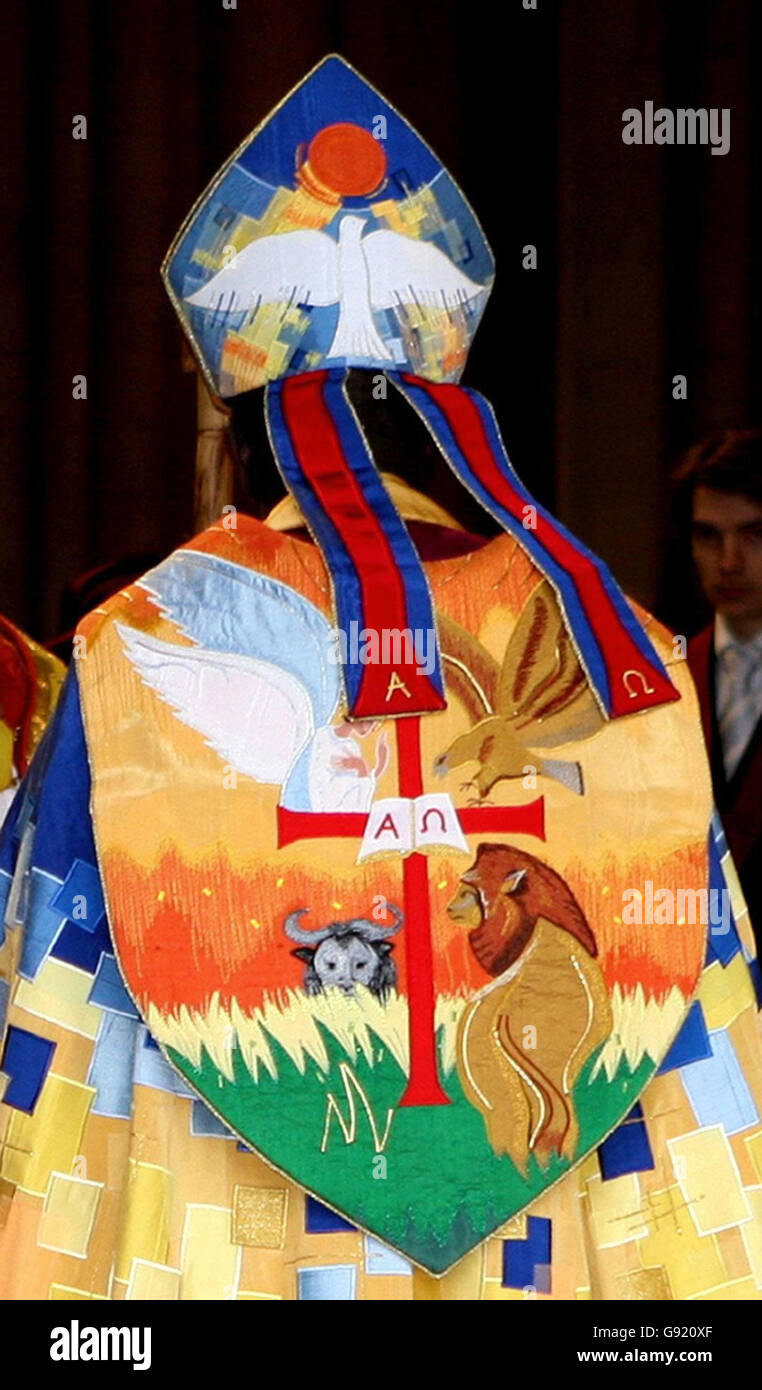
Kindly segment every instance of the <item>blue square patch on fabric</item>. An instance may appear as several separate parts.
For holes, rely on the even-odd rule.
[[[734,921],[730,920],[727,926],[713,924],[709,925],[707,935],[707,949],[704,963],[706,967],[718,960],[723,966],[728,965],[741,949],[741,942]]]
[[[124,985],[114,955],[104,952],[101,957],[92,987],[88,997],[88,1003],[95,1005],[107,1011],[124,1015],[129,1018],[138,1019],[140,1015],[131,1000]]]
[[[236,1138],[216,1115],[201,1100],[195,1099],[191,1108],[191,1134],[196,1137],[212,1137],[230,1140]]]
[[[105,907],[98,869],[77,857],[73,862],[62,885],[51,903],[51,907],[83,930],[91,933],[95,931],[105,915]]]
[[[11,875],[4,870],[0,868],[0,946],[2,946],[5,940],[5,919],[12,880]]]
[[[7,1032],[6,1041],[0,1068],[10,1079],[3,1098],[4,1103],[29,1114],[33,1113],[51,1064],[56,1043],[10,1024]]]
[[[53,909],[51,904],[60,890],[62,881],[32,866],[25,887],[26,898],[22,909],[25,920],[25,926],[18,972],[27,979],[34,979],[48,953],[54,951],[61,932],[65,929],[65,918],[61,913]]]
[[[718,960],[726,966],[742,948],[730,902],[729,892],[721,860],[728,852],[727,844],[719,818],[715,811],[709,835],[709,922],[707,938],[706,965]]]
[[[354,1225],[308,1194],[306,1194],[305,1215],[305,1231],[310,1234],[320,1234],[347,1231],[351,1232],[357,1229]]]
[[[132,1114],[136,1040],[138,1028],[138,1021],[113,1012],[103,1013],[86,1083],[95,1088],[96,1094],[91,1113],[114,1118],[129,1118]]]
[[[529,1216],[527,1220],[527,1236],[525,1240],[511,1239],[503,1241],[503,1263],[502,1286],[517,1289],[533,1288],[542,1293],[550,1293],[551,1287],[550,1277],[552,1245],[551,1223],[549,1219]]]
[[[657,1071],[657,1075],[711,1057],[712,1052],[702,1007],[699,1001],[694,1001],[680,1031]]]
[[[716,1030],[709,1035],[712,1054],[710,1058],[688,1065],[681,1070],[681,1078],[699,1125],[706,1127],[721,1125],[729,1136],[759,1124],[759,1113],[730,1036],[723,1030]]]
[[[714,808],[710,828],[710,844],[713,842],[716,847],[717,855],[720,860],[728,851],[728,845],[721,819],[718,811]]]
[[[104,916],[95,931],[82,930],[82,924],[65,921],[60,933],[50,951],[51,956],[83,970],[92,975],[96,974],[103,954],[113,950],[105,918]]]
[[[139,1032],[135,1055],[135,1082],[169,1093],[196,1099],[195,1093],[182,1076],[165,1058],[142,1024],[139,1027]],[[141,1029],[144,1035],[142,1044],[139,1037]]]
[[[411,1276],[413,1271],[411,1262],[400,1254],[371,1235],[366,1234],[364,1240],[365,1266],[365,1273],[370,1276],[388,1275]]]
[[[755,957],[748,962],[748,966],[754,987],[758,1008],[762,1008],[762,967],[758,958]]]
[[[298,1299],[302,1301],[353,1301],[356,1297],[357,1271],[355,1265],[339,1265],[333,1266],[298,1269]]]
[[[603,1180],[606,1181],[627,1174],[655,1169],[654,1160],[641,1107],[637,1105],[619,1126],[599,1147],[597,1152]]]

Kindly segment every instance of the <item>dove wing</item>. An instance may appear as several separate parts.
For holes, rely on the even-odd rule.
[[[431,244],[389,230],[377,230],[366,235],[361,243],[369,270],[370,294],[372,304],[375,309],[389,309],[401,303],[417,302],[425,306],[453,308],[483,293],[485,287],[473,281],[456,267],[447,255]]]
[[[141,587],[151,594],[163,613],[195,646],[224,654],[234,649],[240,654],[271,665],[296,679],[308,695],[315,727],[331,722],[341,694],[340,668],[336,656],[335,635],[331,623],[315,606],[295,590],[277,580],[211,554],[183,548],[140,580]]]
[[[314,731],[310,700],[303,686],[295,677],[269,662],[245,656],[170,644],[119,623],[115,624],[127,655],[145,684],[159,695],[185,724],[197,731],[218,755],[242,773],[260,782],[283,784],[294,761]]]
[[[318,306],[332,305],[339,297],[337,244],[330,236],[314,230],[299,230],[293,232],[264,236],[253,241],[236,254],[231,263],[218,272],[199,290],[187,297],[187,303],[199,307],[218,310],[226,314],[248,310],[262,303],[293,300]]]

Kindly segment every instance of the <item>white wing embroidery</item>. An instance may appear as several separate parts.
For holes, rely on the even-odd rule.
[[[459,270],[444,252],[435,246],[388,230],[378,230],[365,235],[362,244],[369,272],[371,302],[375,309],[390,309],[402,303],[417,302],[428,306],[453,308],[476,297],[484,291],[484,287],[473,281]]]
[[[229,266],[218,272],[207,284],[186,299],[188,303],[199,307],[216,309],[226,314],[254,308],[263,303],[292,300],[319,306],[333,305],[339,297],[337,265],[337,244],[329,235],[313,230],[302,230],[262,237],[250,243],[239,252]]]
[[[311,701],[304,686],[294,676],[269,662],[246,656],[166,643],[118,623],[117,629],[129,658],[145,684],[155,691],[174,711],[183,722],[200,733],[210,747],[237,770],[259,782],[283,784],[294,761],[314,732]]]

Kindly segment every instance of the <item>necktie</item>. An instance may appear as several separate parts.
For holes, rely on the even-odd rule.
[[[720,683],[718,706],[718,722],[722,745],[725,770],[727,778],[732,777],[743,755],[756,722],[756,708],[753,695],[752,682],[756,666],[753,652],[733,642],[718,657],[723,678]]]

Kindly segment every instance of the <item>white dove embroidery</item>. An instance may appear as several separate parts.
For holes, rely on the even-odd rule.
[[[450,309],[469,302],[485,291],[485,287],[471,280],[436,246],[383,228],[362,236],[367,220],[347,213],[340,222],[338,242],[324,232],[304,230],[262,237],[248,244],[232,262],[186,300],[190,304],[227,314],[249,309],[255,311],[264,302],[287,301],[320,307],[340,304],[337,327],[325,358],[366,358],[393,362],[394,358],[380,336],[373,321],[373,311],[411,304]]]

